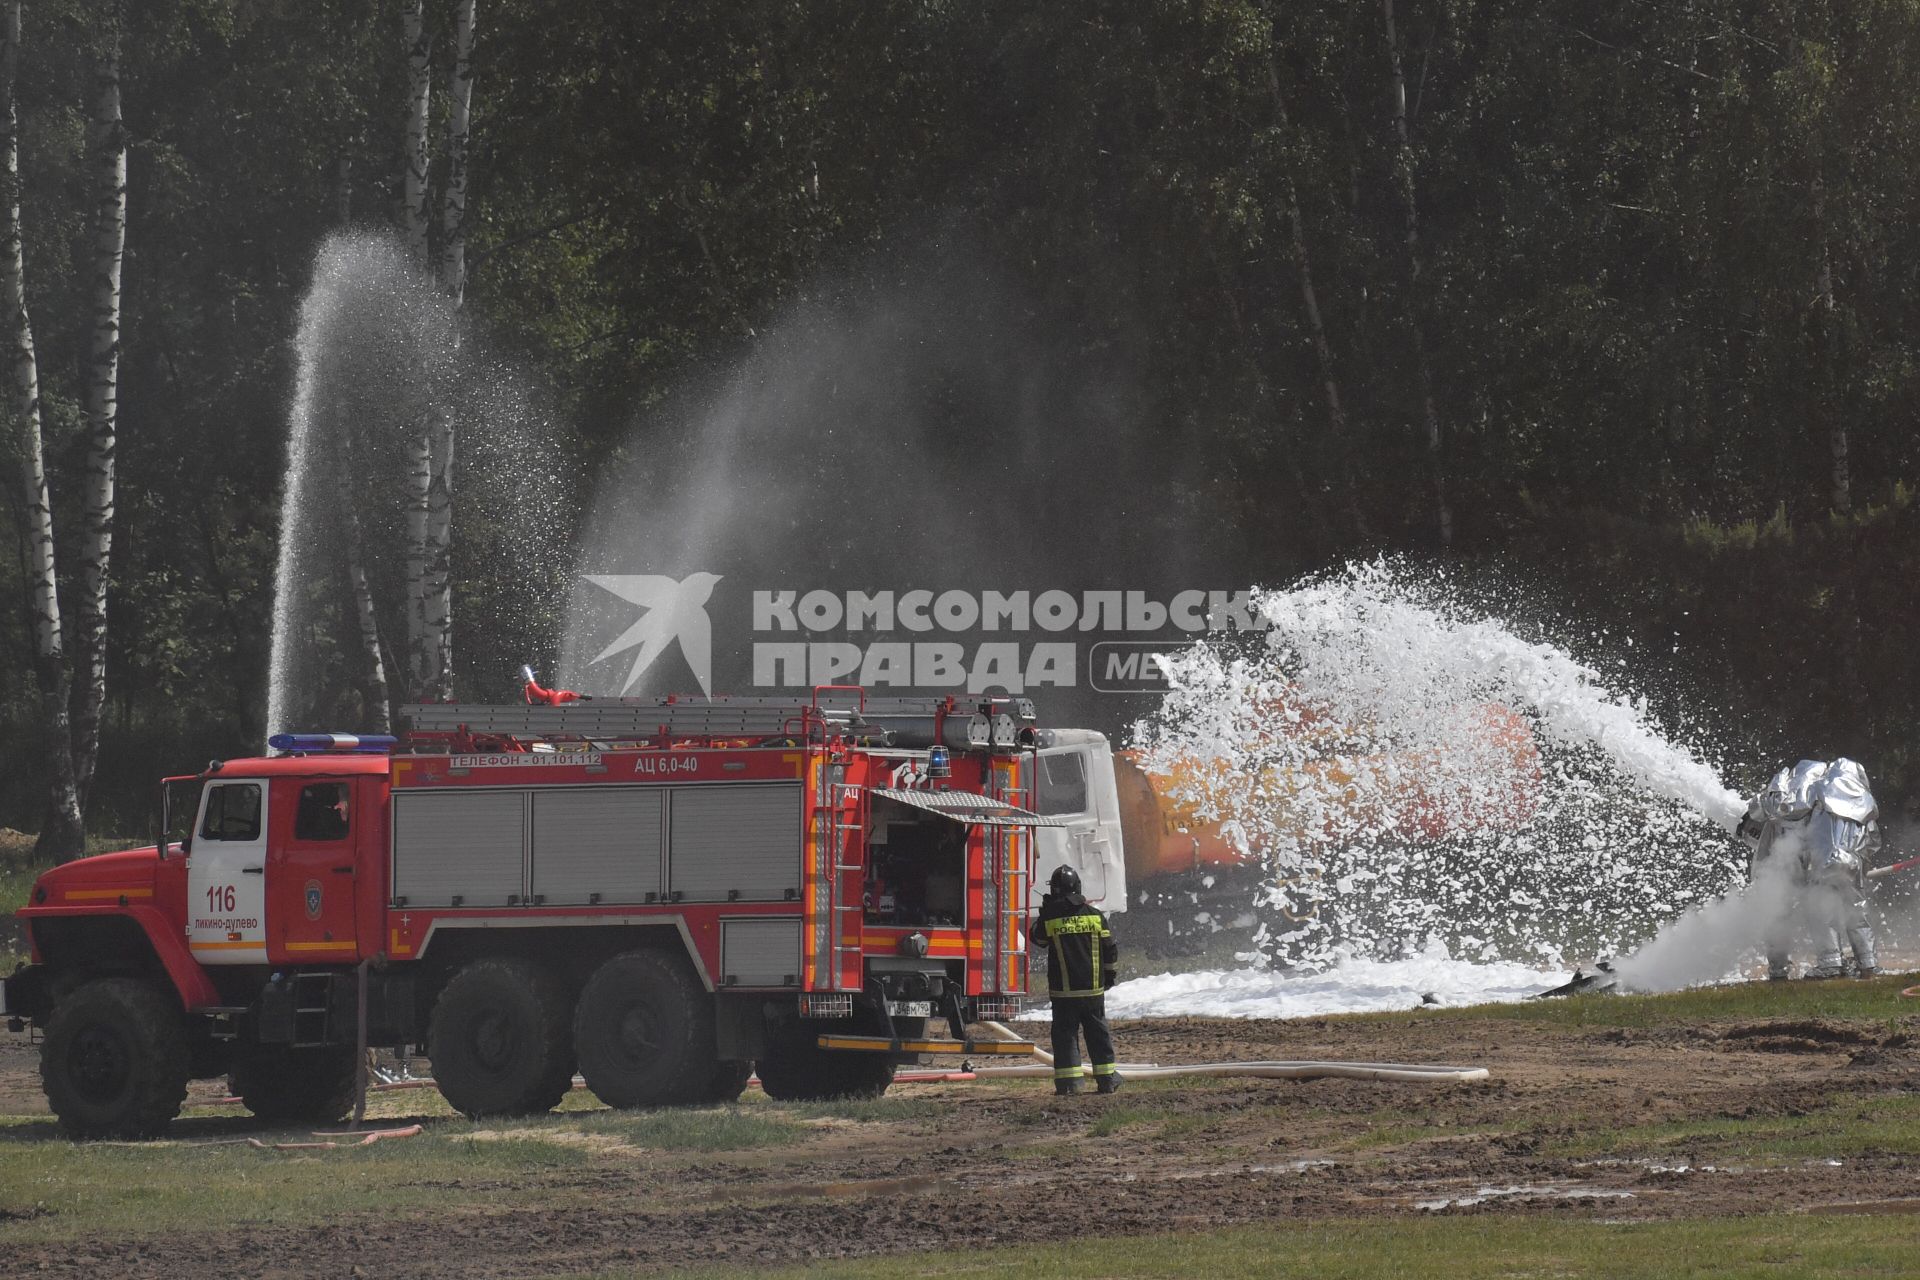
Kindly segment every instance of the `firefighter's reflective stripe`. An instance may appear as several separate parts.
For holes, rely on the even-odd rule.
[[[1062,983],[1061,987],[1052,992],[1053,996],[1078,997],[1102,995],[1106,989],[1102,981],[1104,953],[1112,935],[1107,923],[1099,914],[1087,909],[1082,913],[1045,920],[1042,926],[1051,950],[1053,980]],[[1085,986],[1073,985],[1078,977],[1075,961],[1083,962],[1086,970]],[[1069,959],[1069,939],[1072,940],[1072,960]]]
[[[1082,1065],[1067,1067],[1056,1067],[1053,1072],[1053,1076],[1056,1080],[1077,1079],[1084,1078],[1087,1071],[1086,1067]],[[1111,1066],[1107,1070],[1112,1071]]]
[[[1113,1062],[1095,1063],[1091,1069],[1091,1073],[1095,1076],[1113,1075],[1117,1073],[1117,1064]]]

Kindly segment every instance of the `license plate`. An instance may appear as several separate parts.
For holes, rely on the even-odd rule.
[[[931,1017],[934,1010],[930,1001],[889,1001],[887,1007],[890,1015],[900,1017]]]

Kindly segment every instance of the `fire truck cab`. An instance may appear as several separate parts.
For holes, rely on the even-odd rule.
[[[1032,888],[1032,907],[1037,910],[1046,884],[1057,866],[1071,866],[1079,875],[1086,898],[1111,916],[1128,910],[1128,883],[1113,752],[1108,737],[1094,730],[1069,728],[1038,730],[1034,764],[1034,808],[1041,814],[1058,819],[1060,824],[1034,830],[1037,863]]]
[[[221,762],[172,783],[171,796],[194,796],[189,839],[66,863],[40,877],[25,908],[32,962],[0,984],[0,1015],[42,1034],[43,1079],[54,1111],[75,1135],[155,1135],[178,1113],[188,1079],[226,1075],[246,1106],[266,1120],[333,1121],[347,1111],[366,1047],[425,1048],[441,1092],[469,1116],[549,1110],[580,1076],[616,1108],[733,1099],[754,1071],[776,1099],[874,1095],[888,1087],[896,1064],[934,1053],[1031,1053],[1031,1044],[971,1037],[970,1024],[1015,1013],[1030,982],[1024,934],[1034,874],[1033,830],[1064,824],[1031,808],[1038,740],[1031,703],[1006,698],[868,699],[860,689],[820,688],[805,698],[619,699],[556,706],[416,706],[399,740],[294,735],[269,757]]]

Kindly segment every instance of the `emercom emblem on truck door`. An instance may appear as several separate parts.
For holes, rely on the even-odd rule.
[[[254,964],[267,962],[265,918],[265,871],[268,824],[268,789],[264,780],[211,780],[205,788],[188,863],[187,942],[201,964]]]

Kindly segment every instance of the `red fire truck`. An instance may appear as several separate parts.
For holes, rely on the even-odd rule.
[[[559,705],[415,707],[400,739],[280,738],[281,754],[219,763],[163,786],[163,810],[193,805],[188,839],[70,862],[40,877],[25,908],[33,961],[0,984],[0,1015],[41,1033],[43,1086],[65,1129],[78,1135],[156,1135],[179,1112],[188,1079],[224,1076],[255,1115],[278,1121],[332,1121],[346,1114],[365,1047],[426,1048],[439,1089],[469,1116],[540,1112],[558,1103],[577,1072],[605,1103],[625,1107],[735,1099],[753,1071],[776,1099],[874,1095],[888,1087],[896,1064],[930,1053],[1031,1052],[1030,1044],[970,1039],[968,1024],[1011,1015],[1029,984],[1023,931],[1032,875],[1032,827],[1058,823],[1030,811],[1034,710],[1024,699],[874,699],[857,689],[820,688],[806,698],[612,699]]]

